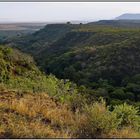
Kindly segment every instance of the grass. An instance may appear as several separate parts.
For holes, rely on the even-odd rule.
[[[29,94],[24,93],[22,96],[15,92],[7,91],[1,91],[0,94],[0,124],[0,138],[69,138],[71,137],[69,129],[73,122],[73,118],[74,116],[73,114],[67,106],[63,106],[60,104],[52,100],[48,95],[44,93],[37,94],[27,93]]]
[[[140,138],[140,133],[131,127],[131,125],[119,125],[120,123],[119,119],[115,113],[121,113],[116,110],[111,112],[107,106],[106,108],[105,102],[96,102],[91,105],[86,105],[79,110],[73,110],[71,104],[62,103],[50,96],[46,93],[19,92],[14,90],[9,90],[1,87],[0,94],[0,138]],[[130,108],[126,104],[124,108]],[[125,109],[124,112],[125,114]]]

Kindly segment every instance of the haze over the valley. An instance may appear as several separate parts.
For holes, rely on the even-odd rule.
[[[107,2],[109,3],[104,2],[100,3],[101,2],[83,2],[85,3],[79,2],[60,2],[62,3],[56,2],[28,2],[1,2],[0,5],[0,23],[24,22],[59,22],[72,21],[76,23],[79,22],[88,22],[92,21],[113,19],[125,13],[140,13],[140,3],[135,3],[137,2],[132,3],[128,2]]]

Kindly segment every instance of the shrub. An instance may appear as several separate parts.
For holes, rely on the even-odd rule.
[[[115,130],[118,126],[119,122],[119,118],[118,120],[117,117],[115,113],[111,113],[106,106],[105,102],[103,101],[99,102],[96,102],[92,105],[88,106],[86,105],[84,109],[84,115],[82,115],[80,121],[78,117],[78,123],[75,130],[78,137],[79,138],[101,138],[105,135],[109,133],[110,131]]]
[[[111,94],[110,92],[110,97],[113,98],[122,100],[127,98],[125,93],[123,89],[121,88],[117,88],[119,89],[115,89]]]
[[[70,107],[72,110],[73,111],[79,110],[80,111],[84,106],[87,102],[86,96],[85,98],[83,95],[79,94],[73,94],[70,99],[69,102]]]
[[[114,113],[116,114],[118,119],[120,120],[119,125],[119,127],[131,127],[135,129],[139,129],[140,127],[140,118],[138,114],[138,108],[134,107],[130,105],[128,105],[125,103],[114,107],[113,113]]]
[[[83,113],[77,113],[76,116],[76,120],[77,118],[75,125],[74,134],[79,138],[139,138],[140,135],[139,130],[140,125],[140,121],[138,113],[138,109],[130,105],[124,104],[115,106],[113,111],[109,111],[109,107],[106,107],[106,106],[105,102],[101,100],[100,102],[96,102],[92,105],[86,105],[83,110]]]

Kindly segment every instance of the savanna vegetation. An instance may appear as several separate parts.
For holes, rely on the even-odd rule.
[[[134,22],[130,29],[130,22],[125,21],[121,21],[118,27],[118,22],[114,24],[115,21],[106,22],[102,21],[98,23],[83,24],[75,25],[70,23],[64,24],[57,24],[47,25],[42,29],[30,35],[26,35],[1,41],[0,52],[0,138],[140,138],[140,132],[140,63],[139,61],[140,57],[140,47],[140,30],[138,24]],[[137,27],[133,26],[137,24]]]
[[[48,74],[52,73],[57,77],[61,79],[69,79],[80,86],[80,85],[84,85],[89,90],[85,93],[92,98],[102,96],[107,100],[107,104],[119,104],[125,101],[130,104],[139,105],[139,89],[138,91],[139,83],[140,72],[139,53],[139,41],[140,31],[138,22],[134,21],[133,22],[127,21],[100,21],[94,23],[74,25],[69,23],[65,24],[56,24],[48,25],[43,29],[39,31],[34,33],[30,36],[20,37],[13,41],[12,47],[15,47],[23,51],[32,55],[35,59],[39,68],[44,71]],[[121,23],[118,27],[118,22]],[[137,24],[137,26],[134,25]],[[134,88],[137,87],[137,89]]]

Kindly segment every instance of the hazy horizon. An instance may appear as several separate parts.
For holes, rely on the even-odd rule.
[[[35,22],[55,22],[76,21],[89,21],[106,20],[113,19],[118,16],[125,13],[140,13],[140,3],[136,2],[132,3],[130,2],[60,2],[11,2],[1,2],[0,5],[0,23],[6,23]]]

